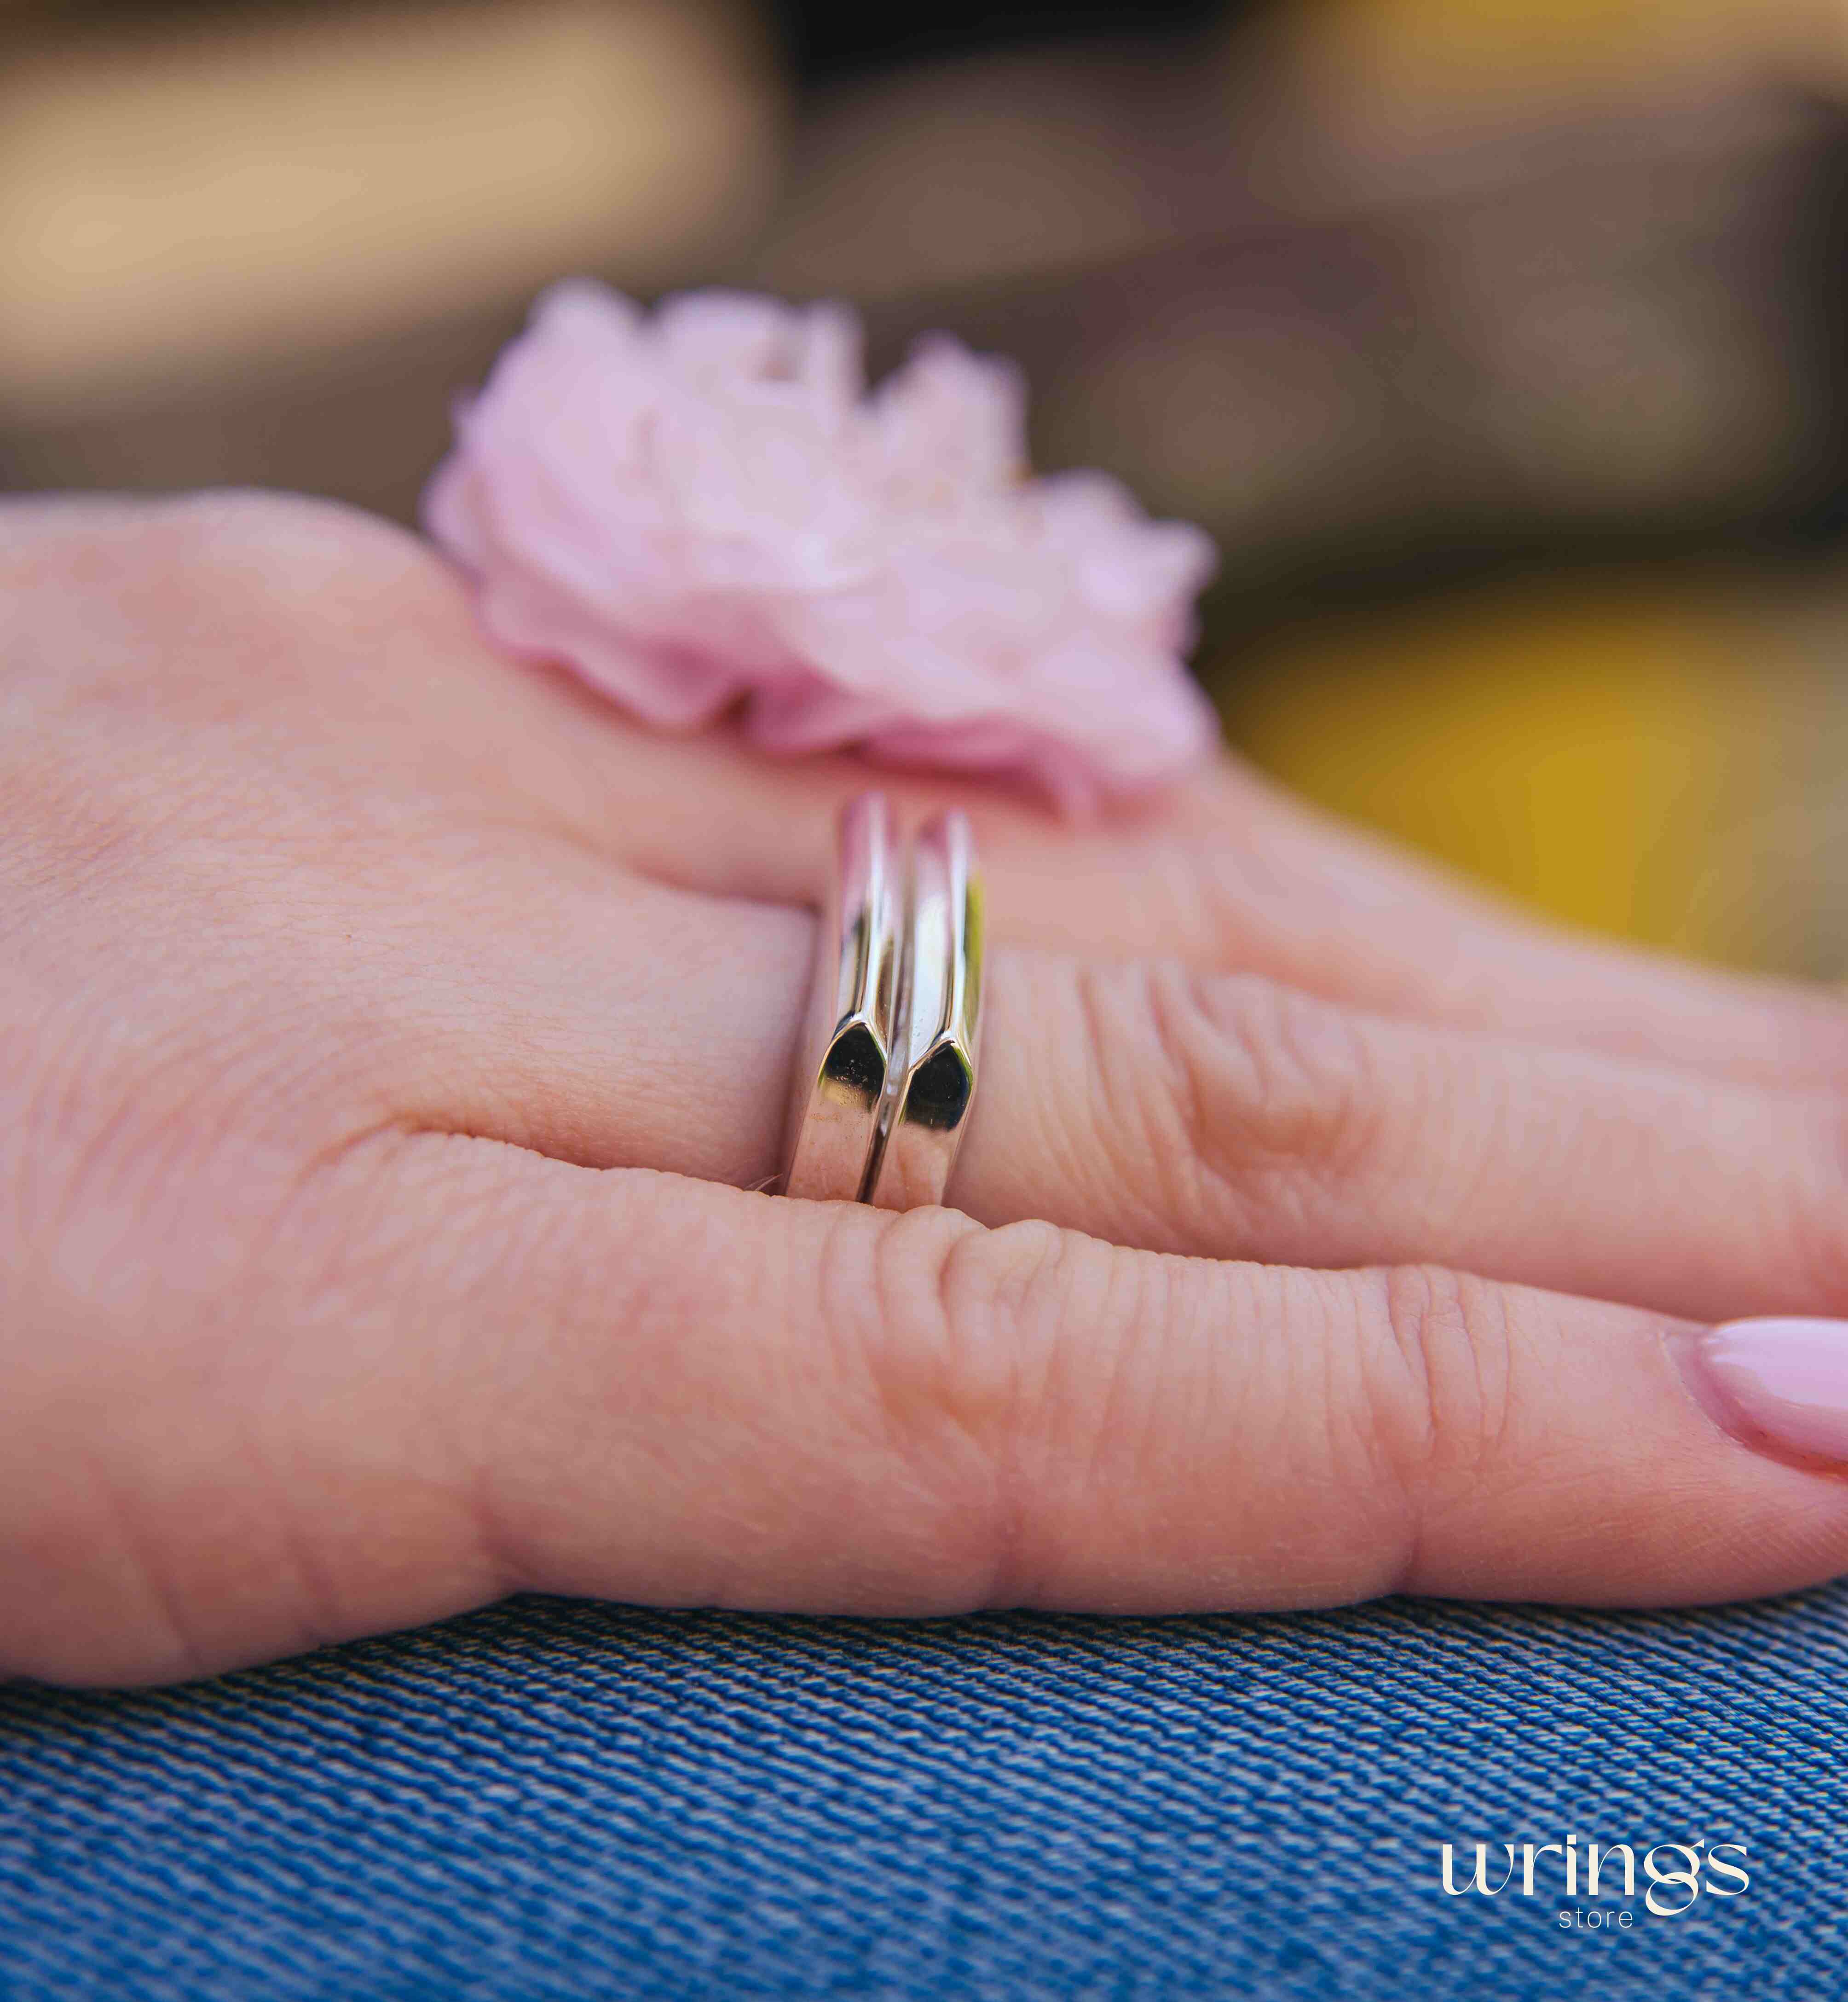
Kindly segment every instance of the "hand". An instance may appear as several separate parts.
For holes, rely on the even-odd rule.
[[[682,741],[636,732],[565,682],[490,656],[452,575],[408,536],[317,504],[228,496],[171,504],[11,504],[0,526],[0,1669],[88,1682],[170,1678],[441,1615],[523,1587],[648,1601],[896,1613],[1009,1603],[1130,1610],[1317,1604],[1393,1590],[1630,1602],[1738,1596],[1801,1584],[1848,1565],[1848,1488],[1738,1442],[1710,1418],[1690,1320],[1848,1307],[1842,1112],[1848,1017],[1832,999],[1690,971],[1545,934],[1317,820],[1229,766],[1163,806],[1076,834],[1021,802],[919,781],[889,783],[902,816],[956,797],[975,818],[989,884],[993,950],[982,1087],[947,1209],[899,1216],[746,1193],[772,1174],[835,805],[866,776],[849,762],[772,767],[721,734]]]

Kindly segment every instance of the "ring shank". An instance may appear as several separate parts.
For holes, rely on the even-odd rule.
[[[899,1210],[942,1204],[975,1097],[981,1029],[985,930],[982,895],[968,823],[959,812],[936,816],[920,831],[913,847],[909,874],[895,1051],[865,1184],[865,1199],[882,1208]]]
[[[784,1194],[811,1200],[853,1201],[860,1195],[887,1092],[896,995],[898,916],[890,817],[883,795],[872,792],[849,802],[840,815],[828,905],[821,917],[808,1017],[792,1085],[786,1130]]]

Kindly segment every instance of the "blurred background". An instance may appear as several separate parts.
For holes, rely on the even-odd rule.
[[[1848,0],[1254,0],[1245,5],[776,6],[738,0],[0,0],[0,487],[154,488],[233,481],[319,491],[409,519],[459,392],[476,382],[544,281],[589,270],[643,295],[713,281],[855,299],[867,312],[876,367],[934,326],[1020,359],[1034,385],[1037,463],[1106,466],[1154,509],[1204,522],[1226,553],[1197,662],[1237,745],[1304,792],[1575,921],[1739,964],[1848,977]]]

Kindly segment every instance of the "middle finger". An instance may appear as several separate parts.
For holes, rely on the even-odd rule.
[[[1172,963],[1124,966],[1019,953],[995,956],[981,1084],[947,1200],[986,1223],[1036,1217],[1137,1248],[1326,1268],[1431,1261],[1492,1277],[1717,1320],[1746,1313],[1838,1311],[1848,1299],[1848,1236],[1841,1111],[1831,1093],[1773,1090],[1588,1052],[1373,1016],[1309,997],[1257,976],[1212,976]]]
[[[1424,1261],[1693,1317],[1838,1310],[1848,1299],[1841,1116],[1833,1094],[1730,1082],[1602,1054],[1375,1015],[1309,997],[1257,975],[1215,975],[1171,961],[1115,963],[999,948],[990,955],[981,1083],[947,1202],[989,1224],[1044,1219],[1131,1247],[1325,1268]],[[443,1060],[422,1066],[401,1119],[500,1139],[591,1166],[644,1166],[751,1185],[772,1177],[804,1007],[814,922],[797,912],[597,881],[584,857],[564,920],[556,873],[527,900],[503,898],[495,950],[475,946],[455,959],[452,998],[431,1003]]]

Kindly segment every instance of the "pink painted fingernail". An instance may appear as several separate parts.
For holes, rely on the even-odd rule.
[[[1685,1368],[1700,1401],[1728,1432],[1749,1445],[1802,1459],[1848,1467],[1848,1321],[1816,1318],[1773,1317],[1732,1321],[1707,1330],[1682,1352]]]

